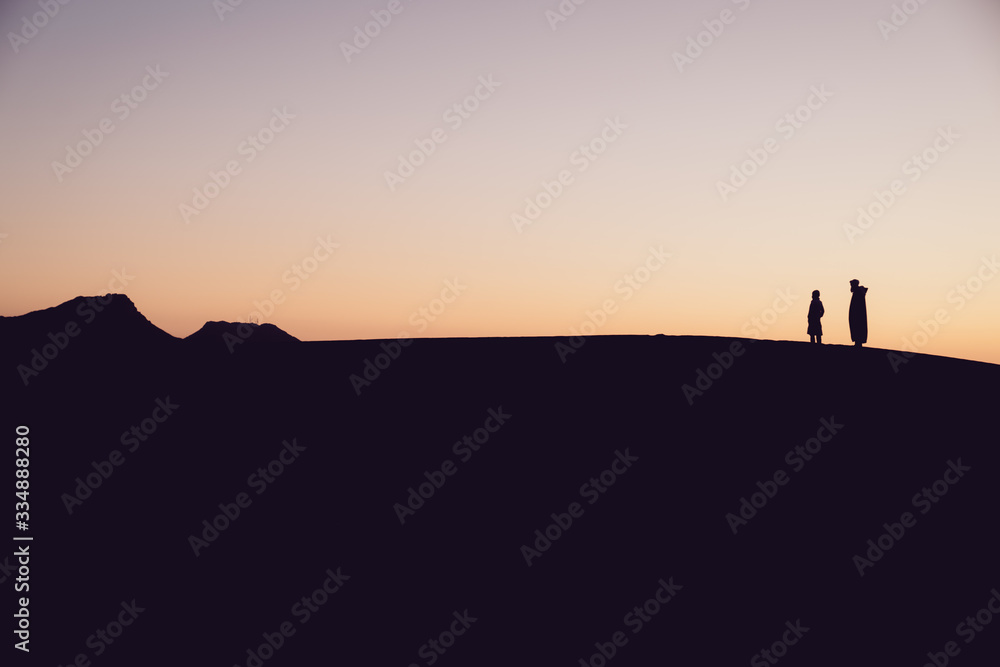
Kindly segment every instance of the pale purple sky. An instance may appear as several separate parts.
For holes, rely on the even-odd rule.
[[[941,309],[948,319],[920,351],[1000,362],[1000,281],[989,281],[1000,237],[994,193],[1000,170],[1000,8],[986,0],[910,3],[916,11],[895,27],[892,1],[802,3],[786,0],[675,2],[589,0],[557,23],[558,1],[270,2],[247,0],[220,15],[221,0],[159,3],[146,0],[43,3],[16,0],[1,8],[0,86],[3,210],[0,214],[0,314],[17,315],[85,294],[125,291],[151,321],[177,336],[189,335],[208,319],[244,320],[257,313],[302,339],[389,338],[399,336],[568,335],[609,302],[613,311],[595,332],[737,335],[804,341],[810,291],[824,293],[826,342],[848,343],[849,279],[868,285],[871,346],[898,348]],[[347,59],[343,48],[374,16],[389,23]],[[769,315],[780,290],[791,294],[791,306]],[[877,212],[885,207],[864,229],[857,225],[859,207]],[[446,280],[461,286],[445,305]],[[766,315],[766,331],[749,322]],[[418,314],[434,307],[433,322]]]

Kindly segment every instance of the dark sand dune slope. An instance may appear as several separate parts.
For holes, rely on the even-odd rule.
[[[171,337],[147,322],[126,298],[126,303],[85,323],[72,309],[1,320],[5,431],[12,449],[17,424],[31,428],[32,654],[47,664],[69,664],[81,653],[97,664],[208,664],[269,665],[572,665],[773,664],[923,665],[953,641],[957,665],[986,665],[1000,653],[1000,624],[965,626],[1000,588],[999,496],[996,409],[1000,367],[921,354],[893,366],[886,350],[711,337],[611,336],[569,341],[564,338],[444,339],[243,345],[200,345]],[[70,318],[81,328],[35,375],[19,372]],[[95,634],[122,616],[131,622],[112,643]]]

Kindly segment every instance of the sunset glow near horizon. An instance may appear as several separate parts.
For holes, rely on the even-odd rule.
[[[995,194],[1000,170],[1000,4],[986,0],[853,0],[820,4],[775,0],[684,2],[380,0],[336,3],[211,0],[159,3],[143,0],[14,0],[0,8],[3,212],[0,216],[0,315],[20,315],[84,295],[126,293],[150,321],[175,336],[188,336],[210,320],[271,322],[302,340],[493,336],[569,336],[577,333],[739,336],[804,342],[811,291],[822,291],[824,343],[849,344],[850,279],[868,287],[869,346],[900,350],[910,340],[920,352],[1000,363],[1000,228]]]

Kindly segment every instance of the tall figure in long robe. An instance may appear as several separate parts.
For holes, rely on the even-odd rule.
[[[868,330],[866,300],[866,295],[868,288],[860,285],[858,279],[850,280],[852,296],[849,308],[849,323],[851,334],[851,338],[855,345],[860,347],[867,342]]]

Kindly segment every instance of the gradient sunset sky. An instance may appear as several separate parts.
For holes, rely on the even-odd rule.
[[[364,2],[153,0],[17,0],[2,3],[1,116],[0,315],[18,315],[82,296],[124,291],[149,320],[175,336],[188,336],[209,320],[245,321],[277,292],[282,301],[262,317],[303,340],[414,337],[568,335],[608,302],[614,307],[596,334],[692,334],[804,340],[811,290],[822,291],[824,343],[850,344],[847,311],[852,277],[868,287],[869,346],[898,349],[937,313],[945,323],[918,340],[921,352],[1000,363],[1000,256],[1000,4],[986,0],[846,0],[818,3],[771,0],[654,1],[368,0]],[[859,208],[877,214],[859,226]]]

